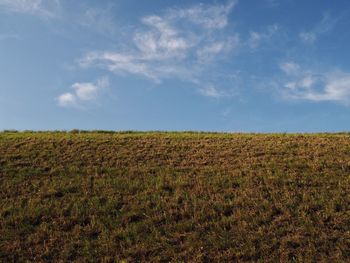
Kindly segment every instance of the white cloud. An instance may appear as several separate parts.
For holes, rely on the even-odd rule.
[[[79,24],[84,27],[104,35],[107,36],[114,36],[118,31],[118,27],[115,23],[113,15],[114,9],[113,11],[114,6],[113,4],[109,4],[102,7],[89,7],[84,10],[78,15],[77,19]]]
[[[156,81],[159,80],[157,76],[159,72],[156,66],[151,66],[143,59],[133,54],[126,54],[110,52],[91,52],[84,57],[79,63],[83,67],[96,66],[104,68],[112,72],[117,74],[122,73],[127,73],[136,75],[140,75]]]
[[[228,16],[238,1],[228,1],[227,4],[219,4],[209,5],[199,4],[186,9],[169,9],[161,15],[156,15],[146,16],[141,19],[141,25],[131,33],[130,39],[124,39],[124,43],[132,43],[121,51],[93,51],[85,55],[79,62],[80,66],[85,67],[98,67],[106,69],[117,74],[131,74],[141,76],[152,80],[158,83],[165,79],[174,78],[187,81],[201,85],[200,79],[210,74],[204,74],[220,60],[225,58],[224,55],[239,46],[239,36],[236,32],[229,36],[222,34],[222,30],[228,25]]]
[[[212,85],[208,85],[210,86],[205,86],[200,88],[199,91],[200,94],[204,96],[214,98],[219,98],[224,97],[228,94],[226,94],[222,91]]]
[[[287,75],[291,75],[299,73],[300,70],[300,66],[297,64],[293,62],[285,62],[281,64],[280,65],[280,69],[286,73]]]
[[[185,19],[195,24],[203,27],[207,29],[221,29],[227,26],[228,22],[228,16],[232,10],[238,2],[237,0],[231,0],[227,2],[229,3],[218,5],[210,5],[200,4],[187,9],[171,9],[169,13],[170,18],[175,19]]]
[[[278,25],[275,24],[273,25],[268,26],[266,31],[262,32],[251,31],[250,34],[250,36],[248,40],[248,46],[252,49],[256,49],[261,43],[265,41],[269,41],[273,36],[279,29]]]
[[[60,6],[60,0],[0,0],[0,11],[3,10],[14,12],[27,14],[39,16],[45,18],[55,17],[56,16],[55,12]]]
[[[225,40],[215,41],[211,43],[206,44],[201,47],[198,47],[196,53],[198,60],[202,62],[209,63],[211,61],[216,59],[218,55],[227,53],[239,46],[240,42],[239,36],[240,35],[236,34],[231,37]]]
[[[86,101],[91,100],[94,98],[95,98],[98,88],[95,84],[91,83],[76,83],[72,85],[72,87],[75,91],[76,97],[82,100]]]
[[[317,101],[332,101],[344,103],[349,105],[350,99],[350,73],[337,72],[339,73],[328,73],[325,77],[324,86],[320,91],[312,90],[304,95],[305,98],[310,100]]]
[[[57,98],[59,107],[60,106],[65,107],[78,106],[80,102],[85,102],[95,100],[99,92],[104,88],[108,87],[109,85],[109,81],[107,77],[104,77],[99,79],[94,83],[89,82],[83,83],[74,83],[71,87],[74,91],[62,94]]]
[[[301,32],[299,35],[300,39],[305,43],[306,43],[310,44],[315,42],[317,38],[317,36],[315,32]]]
[[[282,88],[280,91],[285,98],[296,100],[305,100],[318,102],[325,101],[336,102],[348,105],[350,104],[350,73],[334,70],[319,72],[321,71],[310,69],[304,69],[299,65],[292,62],[287,62],[280,65],[281,70],[285,72],[285,76],[280,80]]]
[[[336,24],[338,19],[334,19],[327,14],[325,15],[324,15],[322,19],[314,28],[309,31],[306,31],[300,32],[299,37],[302,41],[303,42],[307,44],[312,44],[317,41],[320,36],[325,34],[332,30]]]
[[[300,83],[300,86],[304,88],[311,88],[314,84],[316,80],[314,77],[310,76],[307,76],[303,78]]]
[[[184,36],[183,38],[175,27],[170,25],[170,21],[167,20],[158,16],[151,16],[142,18],[142,22],[150,28],[150,30],[135,33],[134,42],[136,46],[142,54],[145,59],[162,59],[177,56],[183,54],[191,45],[188,40]]]
[[[63,93],[65,94],[61,94],[58,98],[58,104],[63,107],[73,106],[76,105],[76,96],[74,94],[70,93]]]
[[[215,42],[206,46],[205,46],[197,51],[198,56],[200,56],[200,57],[219,53],[225,48],[226,44],[225,42]]]

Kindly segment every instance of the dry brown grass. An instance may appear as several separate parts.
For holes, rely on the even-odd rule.
[[[0,133],[0,262],[49,261],[111,262],[124,260],[128,262],[206,262],[241,261],[286,262],[290,261],[311,262],[319,261],[348,262],[350,258],[350,136],[346,134],[290,135],[211,134],[201,133],[76,133]]]

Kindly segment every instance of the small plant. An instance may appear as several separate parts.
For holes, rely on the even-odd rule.
[[[80,130],[78,129],[72,129],[74,130],[70,130],[69,133],[75,134],[79,134],[80,132]]]
[[[10,129],[8,130],[3,130],[3,133],[18,133],[19,131],[18,130]]]

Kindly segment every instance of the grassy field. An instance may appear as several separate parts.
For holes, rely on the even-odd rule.
[[[309,135],[182,133],[75,133],[58,132],[54,133],[22,133],[6,132],[0,133],[0,262],[42,261],[115,262],[229,262],[242,261],[281,262],[350,262],[350,134],[317,134]]]

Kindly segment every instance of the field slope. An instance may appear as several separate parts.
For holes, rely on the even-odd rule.
[[[350,134],[285,135],[267,134],[149,133],[0,133],[0,262],[46,261],[113,262],[214,262],[241,261],[286,262],[290,261],[311,262],[319,261],[350,262]]]

